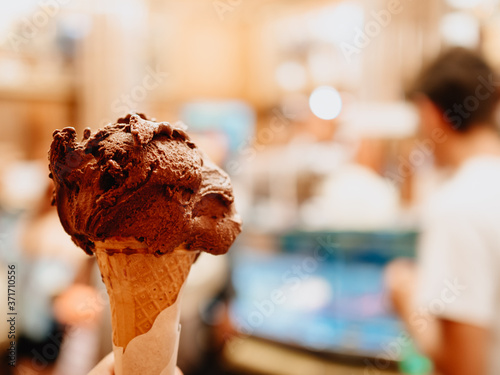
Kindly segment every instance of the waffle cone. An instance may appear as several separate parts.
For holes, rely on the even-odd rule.
[[[112,317],[113,337],[113,344],[125,350],[128,344],[133,338],[149,331],[159,314],[164,310],[174,304],[187,277],[192,264],[196,260],[197,253],[180,248],[171,253],[159,256],[149,253],[146,245],[135,240],[119,239],[112,238],[96,244],[95,252],[103,280],[106,286],[109,297]]]

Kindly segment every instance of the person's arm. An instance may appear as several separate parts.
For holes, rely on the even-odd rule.
[[[490,339],[488,330],[482,327],[444,319],[438,319],[443,344],[436,348],[438,351],[433,354],[432,358],[438,371],[443,375],[468,375],[473,374],[478,375],[487,373],[487,360],[489,352],[489,345]]]
[[[112,352],[105,357],[93,368],[91,372],[88,373],[88,375],[114,375],[114,353]]]
[[[407,329],[416,342],[419,349],[433,361],[438,372],[442,375],[477,375],[486,374],[487,363],[490,341],[490,332],[483,327],[440,318],[424,312],[415,310],[413,302],[417,280],[415,265],[408,260],[396,260],[389,265],[386,272],[386,279],[393,307],[404,322]]]
[[[416,266],[411,260],[401,258],[391,262],[387,267],[385,271],[385,281],[392,307],[403,322],[408,332],[411,336],[420,350],[431,357],[431,353],[437,352],[440,345],[441,338],[440,327],[436,318],[425,310],[417,310],[414,305],[417,282]]]

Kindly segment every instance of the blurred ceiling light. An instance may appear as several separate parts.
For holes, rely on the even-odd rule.
[[[446,0],[447,4],[452,7],[459,9],[464,9],[473,8],[479,5],[485,1],[483,0]]]
[[[310,31],[313,37],[326,42],[339,43],[352,39],[356,29],[363,27],[364,17],[363,7],[352,1],[346,1],[334,6],[329,6],[311,14],[308,22]]]
[[[315,89],[312,93],[309,99],[309,105],[312,111],[318,118],[326,120],[330,120],[336,118],[340,113],[342,109],[342,100],[340,95],[338,91],[332,87],[328,86],[322,86]]]
[[[479,23],[476,18],[469,14],[462,12],[454,12],[444,16],[441,21],[440,30],[445,43],[456,46],[460,46],[469,48],[473,48],[478,45],[480,36]]]
[[[304,67],[300,63],[293,61],[288,61],[280,64],[276,70],[275,75],[276,80],[280,87],[288,91],[296,91],[300,90],[305,87],[307,80],[306,72]]]

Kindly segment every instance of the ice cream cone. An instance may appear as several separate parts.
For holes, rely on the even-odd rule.
[[[174,252],[159,256],[149,253],[146,244],[132,239],[111,238],[101,242],[97,242],[95,252],[102,277],[108,291],[112,316],[113,334],[113,343],[125,351],[128,344],[133,338],[149,331],[159,314],[164,310],[174,304],[179,296],[179,292],[187,277],[191,266],[197,256],[197,252],[177,248]],[[173,315],[178,317],[178,313]]]
[[[180,299],[185,281],[198,253],[187,249],[194,249],[217,255],[226,253],[241,230],[241,221],[235,209],[233,192],[229,176],[210,161],[192,141],[183,127],[163,122],[150,121],[144,114],[132,113],[96,131],[85,130],[81,142],[77,141],[76,129],[68,127],[54,132],[49,155],[51,177],[54,181],[55,192],[54,199],[62,225],[73,241],[89,255],[96,255],[100,270],[109,295],[112,318],[116,375],[174,375],[179,332]]]

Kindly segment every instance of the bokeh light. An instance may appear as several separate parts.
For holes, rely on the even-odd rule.
[[[309,103],[311,111],[318,117],[325,120],[330,120],[336,118],[340,113],[342,109],[342,101],[341,97],[339,93],[335,88],[328,86],[322,86],[315,89],[311,95],[309,99]]]
[[[454,12],[444,16],[440,25],[441,33],[444,40],[448,45],[455,46],[460,46],[468,48],[474,48],[478,45],[480,36],[478,21],[470,14],[463,12]]]

